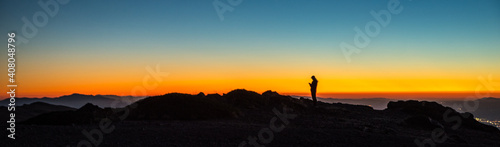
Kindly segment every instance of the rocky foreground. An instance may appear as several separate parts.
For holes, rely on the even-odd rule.
[[[181,94],[175,93],[151,97],[138,101],[126,107],[117,109],[103,108],[90,104],[84,106],[77,110],[69,110],[48,112],[29,118],[16,126],[16,141],[11,140],[6,137],[1,137],[2,146],[145,146],[306,146],[500,146],[500,132],[497,128],[477,122],[471,113],[459,113],[449,107],[445,107],[434,102],[416,101],[406,101],[390,102],[385,110],[373,110],[371,107],[336,103],[331,104],[321,103],[316,107],[312,107],[312,101],[305,99],[297,99],[269,91],[260,94],[240,89],[232,91],[224,95],[212,94],[206,95],[202,93],[195,95]]]

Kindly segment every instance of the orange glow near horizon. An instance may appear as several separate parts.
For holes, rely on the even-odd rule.
[[[174,92],[193,94],[204,92],[205,94],[214,93],[223,94],[235,89],[245,89],[261,93],[268,90],[276,91],[281,94],[290,95],[309,96],[308,78],[296,79],[257,79],[240,79],[222,78],[209,80],[200,78],[186,79],[178,78],[174,75],[169,75],[161,82],[156,83],[152,78],[148,81],[149,87],[142,82],[143,78],[132,79],[128,82],[122,81],[123,78],[116,76],[112,76],[96,80],[86,80],[89,79],[96,79],[95,77],[79,78],[65,77],[65,79],[75,79],[73,80],[62,80],[58,81],[54,80],[49,83],[43,83],[44,79],[38,79],[35,77],[29,77],[31,83],[19,82],[17,93],[17,97],[55,97],[77,93],[94,95],[103,94],[101,95],[141,96],[161,95]],[[479,87],[480,92],[483,96],[500,97],[499,91],[489,91],[478,81],[472,80],[421,79],[417,80],[391,79],[382,80],[376,79],[319,79],[318,93],[318,97],[331,98],[392,98],[396,99],[425,98],[461,98],[472,97],[483,98],[476,96],[474,90]]]
[[[422,97],[441,97],[445,98],[469,96],[461,93],[472,93],[477,90],[493,93],[500,93],[498,85],[493,89],[487,89],[478,78],[489,79],[488,75],[496,78],[500,70],[488,68],[475,71],[465,71],[453,68],[443,69],[430,66],[398,66],[391,69],[392,63],[382,67],[379,63],[365,62],[366,65],[350,64],[345,64],[343,60],[337,64],[315,64],[319,61],[308,60],[271,58],[264,60],[255,61],[237,55],[228,57],[230,59],[216,58],[207,58],[210,62],[193,61],[188,58],[176,57],[174,62],[163,61],[153,64],[159,57],[148,59],[152,61],[137,62],[126,60],[106,60],[98,58],[90,61],[83,59],[66,57],[61,55],[60,59],[68,62],[57,62],[58,59],[36,60],[27,57],[19,59],[20,65],[16,74],[17,82],[17,97],[56,97],[75,93],[95,95],[125,95],[142,96],[161,95],[174,92],[193,94],[201,92],[223,94],[235,89],[245,89],[261,93],[268,90],[276,91],[282,94],[298,93],[308,95],[309,89],[310,76],[315,75],[318,79],[318,97],[351,97],[355,98],[368,97],[388,97],[392,98],[413,96],[417,98]],[[145,68],[149,67],[155,71],[155,65],[160,66],[160,71],[169,74],[156,81]],[[321,62],[327,63],[333,59],[325,57]],[[84,58],[97,58],[90,55]],[[239,61],[238,58],[248,59]],[[227,61],[238,60],[234,63]],[[6,86],[3,91],[8,91]],[[6,94],[1,98],[7,98]],[[143,80],[147,80],[145,85]]]

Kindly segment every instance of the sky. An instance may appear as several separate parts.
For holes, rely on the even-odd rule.
[[[226,93],[233,89],[242,88],[259,92],[271,90],[287,94],[307,95],[312,74],[318,78],[318,96],[336,97],[338,93],[467,93],[461,96],[473,95],[477,91],[484,93],[500,93],[500,81],[500,1],[450,0],[433,1],[429,0],[374,1],[368,0],[324,0],[318,1],[296,0],[242,0],[240,4],[231,4],[225,0],[220,0],[221,8],[233,10],[223,12],[221,20],[213,3],[217,1],[197,0],[188,1],[182,0],[147,1],[131,0],[113,1],[91,0],[65,0],[40,0],[49,3],[57,3],[57,12],[49,13],[35,1],[11,1],[1,0],[0,5],[0,46],[7,46],[7,33],[13,32],[29,41],[19,41],[16,47],[16,76],[18,97],[52,97],[76,93],[91,94],[140,95],[158,95],[172,92],[191,93]],[[350,55],[350,61],[347,60],[340,46],[342,42],[353,45],[357,34],[354,28],[358,27],[366,33],[365,26],[376,19],[369,12],[388,11],[388,3],[399,2],[400,13],[391,14],[391,19],[386,26],[380,26],[379,31],[365,47],[360,48],[361,52]],[[35,25],[36,33],[26,31],[23,17],[31,23],[37,21],[39,26]],[[7,69],[7,53],[4,48],[0,57],[2,69]],[[161,71],[163,76],[153,76],[150,69]],[[480,79],[490,80],[489,90]],[[7,85],[8,75],[2,78],[1,85]],[[54,10],[55,6],[51,5],[48,10]]]

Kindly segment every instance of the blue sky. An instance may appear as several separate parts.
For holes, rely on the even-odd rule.
[[[421,0],[401,0],[402,12],[393,16],[387,27],[383,27],[379,35],[373,38],[371,43],[358,54],[353,54],[351,63],[347,63],[339,46],[340,42],[353,43],[354,34],[353,27],[362,27],[374,19],[369,12],[387,9],[388,0],[380,1],[358,0],[325,0],[317,1],[295,0],[245,0],[239,5],[233,6],[234,11],[225,13],[223,22],[219,18],[211,1],[201,0],[192,1],[178,0],[152,1],[124,0],[120,1],[84,0],[73,0],[59,7],[59,13],[48,22],[29,43],[19,46],[19,61],[25,66],[19,66],[20,70],[39,72],[64,68],[77,71],[85,66],[96,66],[104,70],[111,66],[121,66],[130,65],[130,70],[142,70],[143,66],[159,63],[168,66],[173,73],[185,74],[198,68],[204,71],[227,69],[235,70],[237,66],[247,66],[242,72],[274,69],[292,72],[301,71],[297,76],[316,74],[331,75],[343,71],[353,74],[360,70],[376,73],[392,73],[397,77],[406,76],[398,70],[437,71],[447,74],[437,74],[433,72],[422,72],[423,75],[434,75],[433,79],[456,73],[470,79],[482,74],[492,74],[499,75],[498,65],[500,61],[500,1],[492,0],[479,1],[469,0],[443,0],[439,1]],[[2,21],[0,31],[4,34],[13,31],[20,32],[23,23],[20,19],[24,16],[31,20],[34,13],[43,9],[34,1],[1,1],[0,8]],[[52,65],[46,69],[35,69],[43,63]],[[274,78],[273,74],[262,72],[260,76]],[[6,40],[6,35],[1,35],[0,40]],[[238,74],[228,70],[227,74]],[[5,41],[1,41],[0,45],[5,45]],[[186,70],[186,66],[194,69]]]
[[[253,45],[248,42],[283,45],[283,43],[301,45],[315,45],[333,48],[340,42],[344,41],[349,42],[354,35],[352,28],[356,26],[362,26],[373,19],[368,13],[372,10],[378,10],[385,9],[388,1],[318,1],[314,2],[306,1],[283,1],[279,0],[265,1],[244,1],[239,5],[234,7],[235,11],[224,13],[225,20],[221,22],[218,18],[211,1],[153,1],[149,2],[126,0],[118,2],[106,1],[79,1],[73,0],[67,5],[61,6],[60,11],[55,18],[51,18],[48,25],[40,30],[40,35],[34,39],[41,43],[52,44],[53,40],[57,40],[57,44],[78,44],[84,41],[115,45],[126,41],[149,44],[155,44],[159,42],[166,42],[173,45],[185,46],[194,42],[203,46],[207,45],[216,46],[222,43],[235,46]],[[410,1],[402,0],[403,12],[392,17],[392,21],[387,28],[383,28],[381,34],[373,41],[387,44],[391,42],[404,43],[431,43],[436,46],[451,42],[457,43],[464,42],[473,42],[483,45],[499,45],[493,43],[500,39],[499,16],[499,1],[422,1]],[[2,3],[2,17],[5,21],[1,24],[3,32],[17,30],[23,23],[19,20],[23,16],[30,17],[34,13],[42,9],[34,2],[22,1],[21,2],[7,1]],[[328,50],[324,49],[325,53],[335,54],[338,50]],[[450,48],[441,51],[454,50]]]

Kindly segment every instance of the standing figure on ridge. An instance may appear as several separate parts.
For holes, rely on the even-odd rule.
[[[313,80],[312,83],[309,83],[310,87],[310,89],[312,97],[314,104],[315,107],[317,102],[316,96],[317,86],[317,84],[318,82],[314,75],[310,78]]]

